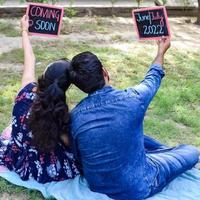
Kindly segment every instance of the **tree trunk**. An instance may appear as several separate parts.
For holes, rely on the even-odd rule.
[[[200,0],[198,0],[198,8],[197,19],[196,24],[200,25]]]

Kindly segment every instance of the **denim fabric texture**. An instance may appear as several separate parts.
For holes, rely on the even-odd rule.
[[[144,199],[160,191],[174,178],[183,172],[193,167],[198,161],[199,153],[193,146],[183,145],[174,148],[170,148],[145,135],[143,131],[143,124],[145,113],[150,103],[160,86],[162,78],[164,77],[164,72],[161,65],[153,64],[149,69],[143,81],[137,86],[123,90],[117,90],[110,86],[106,86],[102,89],[91,94],[80,102],[72,111],[71,136],[74,153],[80,168],[89,185],[91,190],[108,195],[110,198],[118,200],[137,200]]]

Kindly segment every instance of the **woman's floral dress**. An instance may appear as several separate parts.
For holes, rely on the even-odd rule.
[[[12,132],[10,141],[8,145],[2,147],[1,149],[0,164],[6,166],[10,170],[15,171],[20,176],[22,180],[27,180],[32,178],[41,183],[44,183],[54,181],[60,181],[73,178],[80,173],[79,172],[76,167],[75,162],[71,149],[67,148],[63,145],[61,143],[57,144],[55,151],[47,154],[41,153],[39,152],[31,145],[32,135],[31,131],[27,127],[26,122],[29,116],[30,110],[36,96],[34,91],[35,87],[37,87],[36,83],[30,83],[21,90],[17,96],[15,100],[15,104],[13,109],[12,120]]]

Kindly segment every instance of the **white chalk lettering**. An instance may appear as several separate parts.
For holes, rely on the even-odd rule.
[[[42,30],[51,31],[49,32],[54,31],[55,31],[56,27],[56,23],[50,22],[46,22],[41,20],[37,20],[36,22],[36,26],[34,28],[37,30]]]
[[[150,26],[152,24],[152,20],[150,12],[148,12],[148,14],[143,15],[140,13],[136,13],[136,16],[137,22],[149,21]]]

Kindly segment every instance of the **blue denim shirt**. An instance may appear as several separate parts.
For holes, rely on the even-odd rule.
[[[157,64],[153,64],[148,71],[144,80],[137,86],[123,90],[118,90],[108,86],[89,95],[78,104],[72,111],[72,117],[71,132],[73,147],[76,159],[80,163],[85,177],[92,191],[103,193],[114,199],[125,200],[142,199],[149,195],[151,188],[157,173],[156,165],[146,156],[144,148],[143,120],[149,104],[156,93],[161,83],[164,73],[162,67]]]

